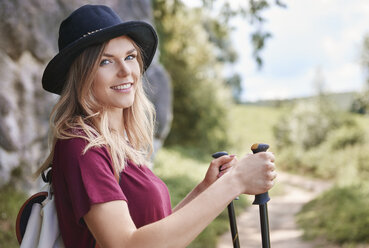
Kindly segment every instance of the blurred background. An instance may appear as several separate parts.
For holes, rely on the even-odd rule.
[[[143,20],[154,24],[159,35],[159,49],[153,64],[147,72],[146,89],[157,110],[157,129],[155,140],[154,170],[168,185],[174,206],[202,179],[215,151],[225,150],[240,157],[250,152],[250,146],[256,142],[268,143],[276,155],[278,170],[288,177],[299,176],[296,185],[312,179],[329,184],[302,206],[293,217],[302,239],[314,245],[318,239],[320,247],[369,247],[369,150],[369,73],[369,6],[366,0],[345,1],[341,0],[307,1],[277,0],[245,0],[241,1],[213,0],[105,0],[100,1],[66,0],[1,0],[0,5],[0,77],[2,84],[0,95],[0,247],[18,247],[14,231],[16,214],[27,196],[39,189],[42,182],[32,180],[32,174],[47,155],[48,116],[58,97],[42,90],[41,77],[46,64],[57,52],[58,27],[61,21],[75,9],[86,3],[110,5],[124,20]],[[188,247],[216,247],[221,235],[229,229],[225,211]],[[281,181],[271,192],[272,200],[289,194],[289,181]],[[234,204],[239,215],[249,210],[249,198],[243,196]]]

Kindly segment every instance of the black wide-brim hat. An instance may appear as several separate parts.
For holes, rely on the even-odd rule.
[[[109,7],[101,5],[84,5],[73,12],[60,25],[58,42],[59,52],[48,64],[43,74],[42,81],[43,88],[47,91],[57,94],[61,94],[63,88],[66,80],[67,74],[72,63],[83,50],[92,45],[99,44],[120,36],[126,35],[132,39],[140,48],[143,56],[144,70],[148,68],[155,54],[158,42],[157,34],[151,25],[142,21],[129,21],[123,22],[117,14]]]

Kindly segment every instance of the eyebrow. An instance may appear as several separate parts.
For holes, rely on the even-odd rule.
[[[103,53],[102,55],[106,57],[114,57],[114,55],[107,53]],[[125,53],[128,54],[135,52],[137,50],[134,48],[130,50]]]

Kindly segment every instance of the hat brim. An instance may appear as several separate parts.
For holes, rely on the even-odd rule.
[[[151,63],[156,51],[158,40],[156,33],[152,26],[146,22],[138,21],[129,21],[91,33],[73,42],[59,52],[47,65],[42,78],[42,84],[44,89],[52,93],[61,94],[70,66],[74,60],[83,50],[92,45],[99,44],[114,38],[124,35],[128,36],[141,48],[143,57],[144,67],[145,71]]]

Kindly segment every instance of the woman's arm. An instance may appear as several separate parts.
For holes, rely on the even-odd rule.
[[[273,180],[276,176],[274,169],[274,156],[268,152],[264,152],[253,155],[248,155],[238,162],[232,170],[220,178],[190,202],[171,215],[161,220],[143,227],[136,229],[134,224],[130,216],[127,204],[123,201],[116,201],[93,205],[90,210],[84,217],[85,221],[101,247],[177,247],[186,247],[228,204],[232,200],[237,196],[243,193],[252,194],[257,194],[265,192],[273,186]]]
[[[229,155],[231,156],[223,156],[213,160],[210,164],[205,176],[203,180],[173,209],[173,212],[177,212],[176,211],[184,206],[191,201],[206,189],[225,173],[229,171],[229,170],[237,161],[236,157],[233,155]]]

